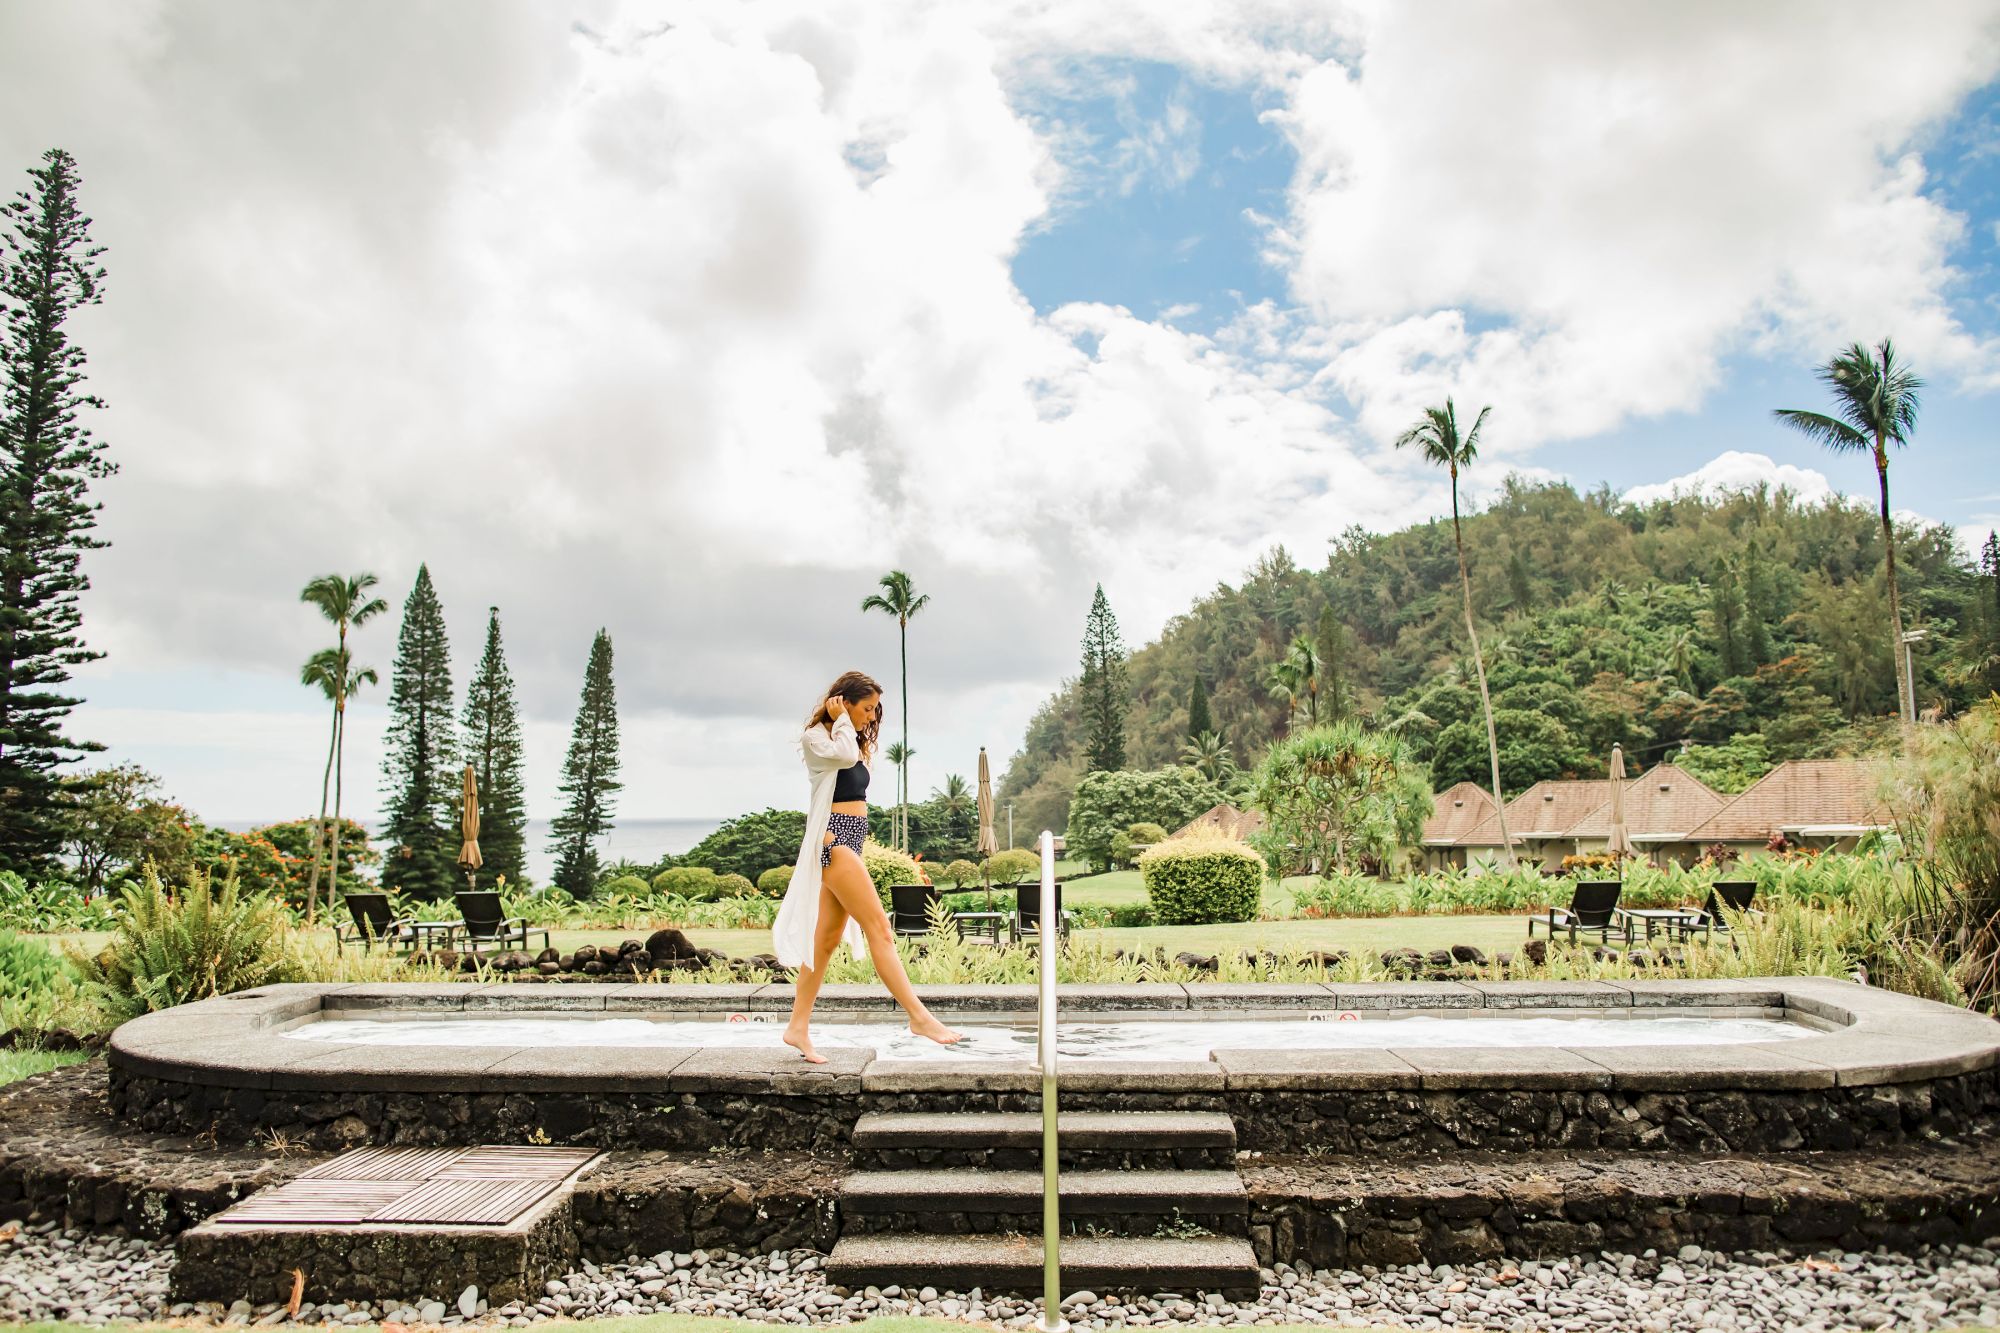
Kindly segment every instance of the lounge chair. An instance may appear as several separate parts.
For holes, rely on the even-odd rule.
[[[910,884],[890,886],[892,930],[895,934],[905,936],[924,936],[930,933],[932,906],[941,900],[941,893],[934,885]]]
[[[1753,902],[1757,886],[1755,881],[1715,881],[1703,907],[1675,924],[1675,929],[1684,940],[1698,932],[1705,937],[1718,933],[1728,934],[1730,926],[1723,909],[1735,913],[1747,911]]]
[[[1040,935],[1043,915],[1040,880],[1018,883],[1015,887],[1016,904],[1011,927],[1011,940],[1017,943],[1026,935]],[[1062,909],[1062,886],[1059,882],[1054,885],[1053,906],[1059,936],[1068,933],[1073,915]]]
[[[1612,932],[1618,932],[1628,946],[1631,939],[1630,924],[1619,915],[1618,905],[1623,886],[1621,881],[1581,881],[1577,885],[1568,908],[1551,908],[1547,913],[1530,916],[1528,920],[1529,939],[1533,938],[1537,924],[1548,925],[1551,940],[1560,931],[1567,931],[1571,943],[1577,942],[1579,934],[1598,934],[1602,942],[1609,945]]]
[[[482,944],[511,946],[527,950],[532,934],[541,934],[544,949],[549,947],[549,931],[531,929],[524,918],[505,917],[500,893],[496,891],[458,891],[453,895],[462,918],[459,925],[468,945],[475,950]]]
[[[420,938],[412,918],[395,916],[387,892],[349,891],[341,894],[351,918],[351,923],[334,925],[337,951],[344,951],[345,942],[359,942],[366,953],[375,942],[391,946],[414,946]]]

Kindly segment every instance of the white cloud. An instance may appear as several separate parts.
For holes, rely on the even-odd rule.
[[[2000,38],[1993,5],[1924,5],[1890,44],[1859,7],[1811,4],[1607,6],[1550,3],[1472,7],[1366,4],[1359,61],[1325,61],[1301,76],[1279,119],[1301,153],[1290,218],[1274,243],[1294,261],[1297,294],[1329,326],[1327,380],[1355,403],[1366,431],[1385,439],[1448,389],[1465,401],[1497,404],[1492,443],[1502,453],[1699,405],[1728,353],[1759,350],[1815,360],[1842,343],[1891,335],[1931,372],[1983,386],[2000,383],[2000,344],[1971,335],[1951,317],[1952,254],[1964,221],[1924,193],[1925,170],[1908,145],[2000,67]]]
[[[567,12],[535,4],[268,6],[190,3],[0,9],[0,163],[26,164],[50,142],[75,150],[112,275],[105,306],[79,322],[121,477],[101,488],[109,549],[92,557],[91,638],[114,655],[82,684],[224,664],[285,686],[321,632],[294,589],[323,570],[376,569],[398,605],[421,559],[431,562],[464,673],[497,603],[531,723],[532,805],[546,813],[591,632],[612,629],[626,719],[627,813],[719,814],[798,797],[789,732],[818,687],[849,663],[894,675],[894,625],[854,609],[883,569],[905,567],[937,598],[910,633],[917,790],[1013,749],[1029,711],[1072,662],[1092,584],[1102,580],[1133,643],[1278,540],[1309,561],[1348,523],[1390,527],[1444,507],[1442,481],[1379,443],[1443,392],[1494,403],[1492,485],[1531,443],[1693,405],[1731,348],[1894,332],[1923,363],[1977,379],[1992,353],[1950,323],[1944,299],[1957,220],[1924,197],[1910,141],[1994,63],[1982,11],[1938,8],[1875,63],[1876,27],[1799,11],[1518,7],[1507,12],[1293,4],[684,4],[670,20],[603,0]],[[1091,151],[1036,108],[1132,60],[1175,65],[1187,79],[1260,90],[1303,155],[1289,213],[1269,220],[1268,243],[1295,266],[1302,311],[1255,305],[1208,337],[1109,306],[1072,304],[1040,319],[1010,281],[1014,251],[1074,190]],[[167,766],[170,788],[217,818],[293,814],[317,797],[317,709],[251,717],[222,691],[86,711],[79,729]],[[1129,168],[1170,187],[1198,164],[1199,126],[1188,105],[1127,129]],[[369,809],[376,761],[358,727],[351,809]],[[1823,74],[1867,54],[1870,95]],[[362,657],[387,669],[393,625],[366,632]]]
[[[1660,483],[1635,486],[1625,491],[1623,498],[1631,504],[1645,504],[1682,495],[1717,495],[1767,486],[1773,490],[1788,489],[1805,503],[1816,503],[1834,495],[1836,491],[1825,475],[1815,470],[1777,462],[1765,454],[1732,450],[1724,452],[1696,470]]]

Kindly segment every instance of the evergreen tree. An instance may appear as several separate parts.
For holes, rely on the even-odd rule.
[[[1741,583],[1733,561],[1718,561],[1710,585],[1710,615],[1717,654],[1724,678],[1747,675],[1752,666],[1745,623],[1747,616]]]
[[[1206,733],[1213,733],[1215,729],[1206,691],[1201,677],[1198,673],[1194,678],[1188,709],[1188,724],[1186,734],[1189,741],[1197,741]]]
[[[460,727],[464,760],[473,765],[479,795],[481,867],[495,883],[502,875],[513,886],[523,883],[526,821],[523,772],[523,741],[514,684],[505,662],[498,611],[489,607],[489,623],[484,650],[470,682]]]
[[[1320,701],[1319,715],[1321,722],[1336,722],[1347,716],[1351,706],[1345,668],[1345,632],[1331,603],[1322,606],[1316,627],[1315,645],[1318,668]]]
[[[2000,531],[1990,531],[1982,547],[1979,566],[1981,574],[1981,595],[1978,600],[1984,632],[1983,638],[1984,678],[1988,689],[2000,694]]]
[[[1745,613],[1745,646],[1752,668],[1766,665],[1777,660],[1771,629],[1782,616],[1773,580],[1770,556],[1761,543],[1753,540],[1745,552],[1742,581],[1742,597]]]
[[[1082,708],[1086,734],[1086,772],[1123,769],[1125,759],[1125,729],[1128,700],[1125,656],[1116,621],[1099,583],[1087,620],[1082,649]]]
[[[586,896],[594,889],[599,862],[593,841],[612,828],[614,795],[623,785],[615,780],[619,768],[618,727],[612,671],[612,644],[607,632],[600,629],[593,642],[580,704],[559,788],[568,801],[562,814],[553,821],[551,850],[557,854],[556,884],[578,898]]]
[[[416,582],[406,603],[392,673],[390,700],[391,717],[384,770],[391,795],[382,883],[385,887],[425,901],[447,897],[457,885],[459,783],[457,779],[448,645],[442,611],[426,566],[421,565]]]
[[[99,506],[88,498],[89,484],[115,472],[102,445],[78,419],[82,407],[102,408],[102,400],[84,390],[85,352],[71,341],[64,326],[71,313],[101,300],[100,248],[89,243],[90,220],[77,210],[78,173],[68,153],[52,149],[29,174],[33,186],[0,208],[0,392],[0,638],[0,868],[31,875],[49,867],[62,839],[56,768],[102,746],[66,737],[63,722],[79,700],[63,689],[72,668],[103,656],[83,646],[79,595],[90,586],[81,568],[82,553],[107,544],[92,535]]]

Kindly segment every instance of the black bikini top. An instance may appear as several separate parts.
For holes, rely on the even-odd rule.
[[[865,800],[869,779],[869,772],[864,762],[858,762],[838,772],[832,798],[835,803]]]

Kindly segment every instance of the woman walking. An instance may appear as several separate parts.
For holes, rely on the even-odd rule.
[[[797,969],[795,1001],[784,1037],[808,1062],[823,1063],[810,1041],[809,1020],[835,948],[844,940],[858,953],[869,957],[888,990],[908,1014],[910,1032],[949,1045],[962,1038],[931,1015],[915,993],[897,952],[887,916],[860,855],[867,830],[868,760],[874,758],[882,711],[880,686],[864,673],[849,671],[837,679],[806,724],[800,744],[811,785],[806,830],[794,871],[774,924],[775,953],[782,964]]]

